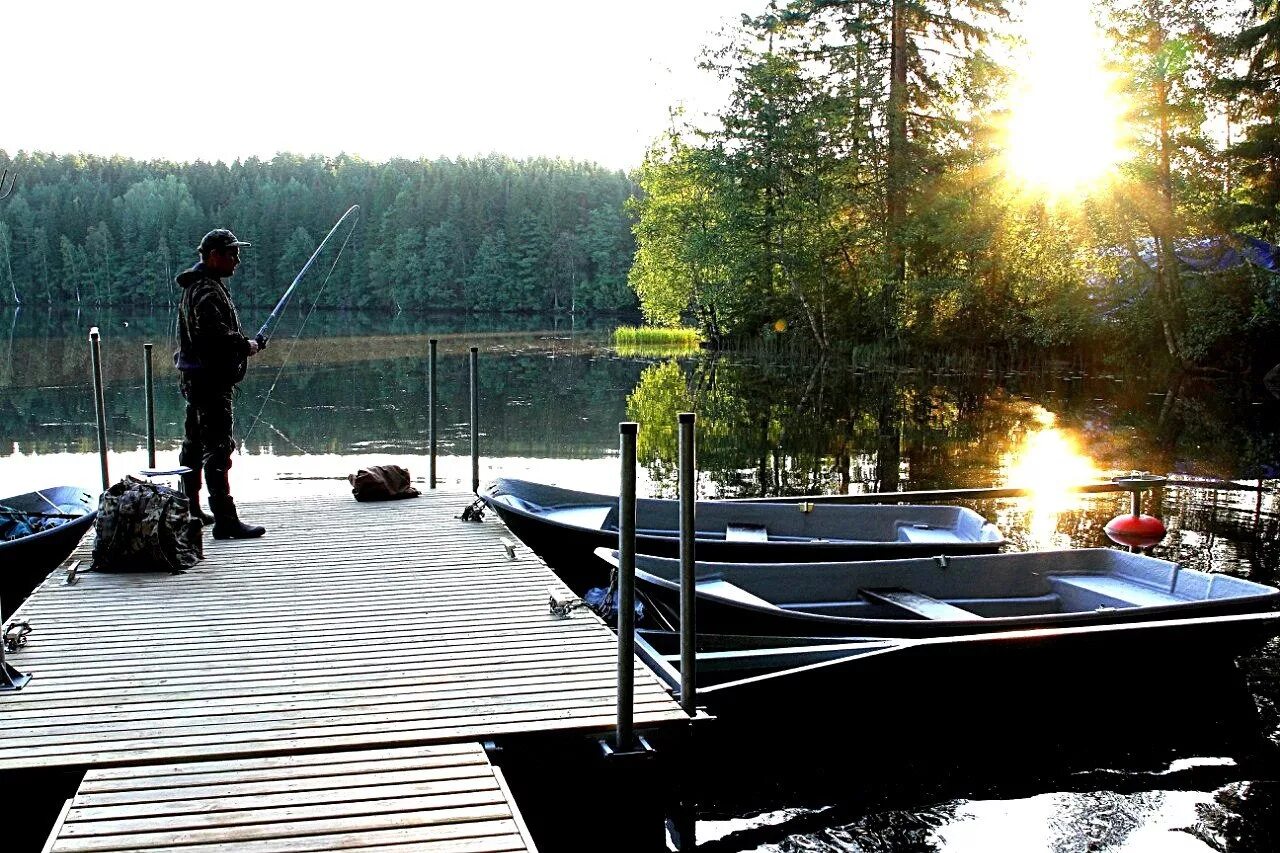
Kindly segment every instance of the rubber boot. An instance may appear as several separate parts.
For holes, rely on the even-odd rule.
[[[209,501],[215,520],[213,528],[213,537],[218,540],[255,538],[263,536],[266,532],[264,527],[255,525],[247,525],[240,521],[235,505],[234,500],[231,496],[219,497],[211,495]]]
[[[182,476],[183,490],[189,501],[189,515],[193,518],[199,520],[205,527],[215,523],[215,518],[200,508],[200,496],[202,485],[199,472],[193,472]]]

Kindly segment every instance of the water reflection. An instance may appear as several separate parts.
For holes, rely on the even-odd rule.
[[[1081,496],[1071,491],[1072,486],[1099,481],[1103,475],[1089,457],[1080,451],[1078,440],[1071,434],[1057,426],[1057,416],[1039,405],[1027,406],[1031,421],[1027,431],[1015,439],[1012,449],[1001,455],[1001,485],[1031,489],[1030,497],[1024,501],[1027,545],[1036,549],[1071,547],[1071,536],[1060,529],[1061,516],[1066,512],[1079,509],[1084,505]]]
[[[240,494],[262,497],[346,493],[345,475],[366,464],[401,463],[420,480],[426,472],[426,341],[440,338],[441,476],[446,486],[469,487],[467,347],[480,346],[482,478],[510,475],[607,493],[617,489],[617,422],[640,420],[641,494],[675,494],[675,414],[697,411],[701,492],[737,496],[1020,485],[1037,487],[1033,500],[977,500],[972,507],[1001,525],[1015,548],[1106,545],[1102,525],[1129,506],[1126,494],[1063,497],[1064,485],[1137,468],[1166,473],[1255,480],[1262,492],[1170,488],[1156,508],[1170,535],[1153,553],[1199,568],[1275,583],[1280,571],[1280,513],[1275,496],[1280,463],[1280,402],[1259,385],[1191,380],[1171,387],[1078,372],[896,367],[702,353],[680,357],[621,357],[609,348],[609,330],[545,318],[397,317],[354,313],[318,315],[295,347],[286,331],[250,371],[236,404],[241,434],[261,411],[233,473]],[[1197,673],[1182,673],[1204,703],[1144,704],[1084,685],[1071,712],[1020,711],[1001,704],[982,734],[953,707],[961,691],[931,693],[902,717],[930,713],[934,724],[877,744],[886,719],[841,720],[826,729],[846,748],[817,756],[808,729],[792,755],[764,764],[756,731],[733,739],[705,819],[709,850],[788,849],[850,850],[987,850],[1025,822],[1024,849],[1084,850],[1091,819],[1107,820],[1103,849],[1134,850],[1141,839],[1201,842],[1250,853],[1274,850],[1277,792],[1268,740],[1280,740],[1280,648],[1274,644],[1241,664],[1260,720],[1242,718],[1235,699]],[[0,366],[0,490],[11,495],[48,480],[97,486],[87,326],[103,328],[111,470],[118,475],[145,461],[142,342],[156,342],[159,447],[162,459],[176,458],[183,409],[167,359],[172,317],[166,313],[22,311],[11,314]],[[1162,775],[1173,759],[1226,757],[1236,762],[1191,777]],[[1202,821],[1183,832],[1190,808]],[[867,707],[865,694],[843,712]]]

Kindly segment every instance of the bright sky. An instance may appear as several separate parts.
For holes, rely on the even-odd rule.
[[[473,4],[442,0],[251,0],[113,0],[21,0],[1,6],[4,122],[0,129],[0,149],[78,152],[180,160],[269,157],[280,151],[331,154],[347,151],[375,161],[394,157],[476,156],[496,152],[519,158],[546,155],[593,161],[616,169],[638,166],[647,147],[667,125],[668,107],[684,100],[693,109],[710,107],[718,95],[711,77],[695,68],[699,50],[726,18],[764,6],[764,0],[490,0]]]
[[[5,4],[2,12],[4,86],[0,149],[119,154],[140,158],[231,160],[286,151],[304,154],[353,153],[374,161],[395,157],[477,156],[495,152],[521,158],[543,155],[588,160],[619,169],[638,166],[647,148],[669,124],[668,109],[683,104],[692,116],[721,105],[726,93],[713,76],[696,68],[699,53],[737,14],[762,10],[767,0],[493,0],[472,4],[441,0],[201,0],[92,0],[23,0]],[[1022,64],[1024,97],[1011,129],[1012,171],[1035,183],[1087,181],[1113,161],[1112,134],[1098,126],[1103,84],[1095,66],[1087,0],[1028,0],[1025,11],[1031,58]]]

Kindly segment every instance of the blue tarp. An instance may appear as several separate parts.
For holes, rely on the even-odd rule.
[[[1280,272],[1280,249],[1260,239],[1241,234],[1233,234],[1228,236],[1208,237],[1178,242],[1175,246],[1174,253],[1181,261],[1194,270],[1203,272],[1224,270],[1248,263],[1272,272]],[[1142,252],[1144,261],[1148,260],[1147,256],[1149,249]],[[1154,262],[1154,256],[1149,261]]]

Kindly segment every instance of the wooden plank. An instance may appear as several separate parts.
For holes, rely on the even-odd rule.
[[[925,595],[901,588],[858,589],[860,596],[869,601],[894,607],[906,612],[928,619],[958,621],[971,621],[984,619],[979,615]]]
[[[426,793],[451,787],[455,790],[465,790],[486,774],[485,769],[477,765],[465,765],[461,767],[439,767],[423,773],[420,769],[366,771],[365,775],[337,779],[328,775],[289,776],[283,779],[247,780],[241,777],[235,782],[235,793],[243,797],[331,791],[343,798],[349,796],[356,798],[377,788],[393,793]],[[208,785],[187,784],[159,789],[152,788],[96,793],[82,791],[78,803],[85,808],[135,806],[139,804],[164,802],[172,805],[180,799],[202,799],[226,792],[224,782]]]
[[[109,750],[79,743],[66,747],[47,748],[40,755],[24,749],[0,757],[7,769],[25,769],[76,766],[116,765],[121,766],[235,755],[268,755],[410,745],[455,741],[478,737],[499,738],[503,736],[556,733],[596,734],[612,731],[616,723],[616,706],[606,708],[582,708],[553,720],[543,711],[504,715],[490,715],[389,730],[380,724],[351,728],[346,735],[298,730],[272,732],[268,737],[239,736],[233,739],[215,735],[208,738],[168,739],[145,745],[128,744]],[[669,696],[665,701],[637,701],[633,720],[637,726],[654,727],[683,719],[672,715]]]
[[[190,853],[237,850],[279,853],[343,850],[536,851],[502,774],[491,765],[478,743],[457,746],[349,752],[341,762],[331,756],[246,759],[132,768],[128,770],[90,770],[47,847],[53,851],[145,851],[180,850]],[[314,773],[310,787],[282,790],[263,787],[266,781],[246,782],[246,774],[302,768]],[[134,779],[161,783],[148,789],[144,798],[102,803],[102,796],[86,790],[104,782],[127,782]],[[437,779],[440,769],[417,766],[426,757],[457,762],[469,776],[446,784]],[[378,765],[401,782],[375,785],[362,767]],[[182,783],[196,776],[209,783],[196,788]]]

